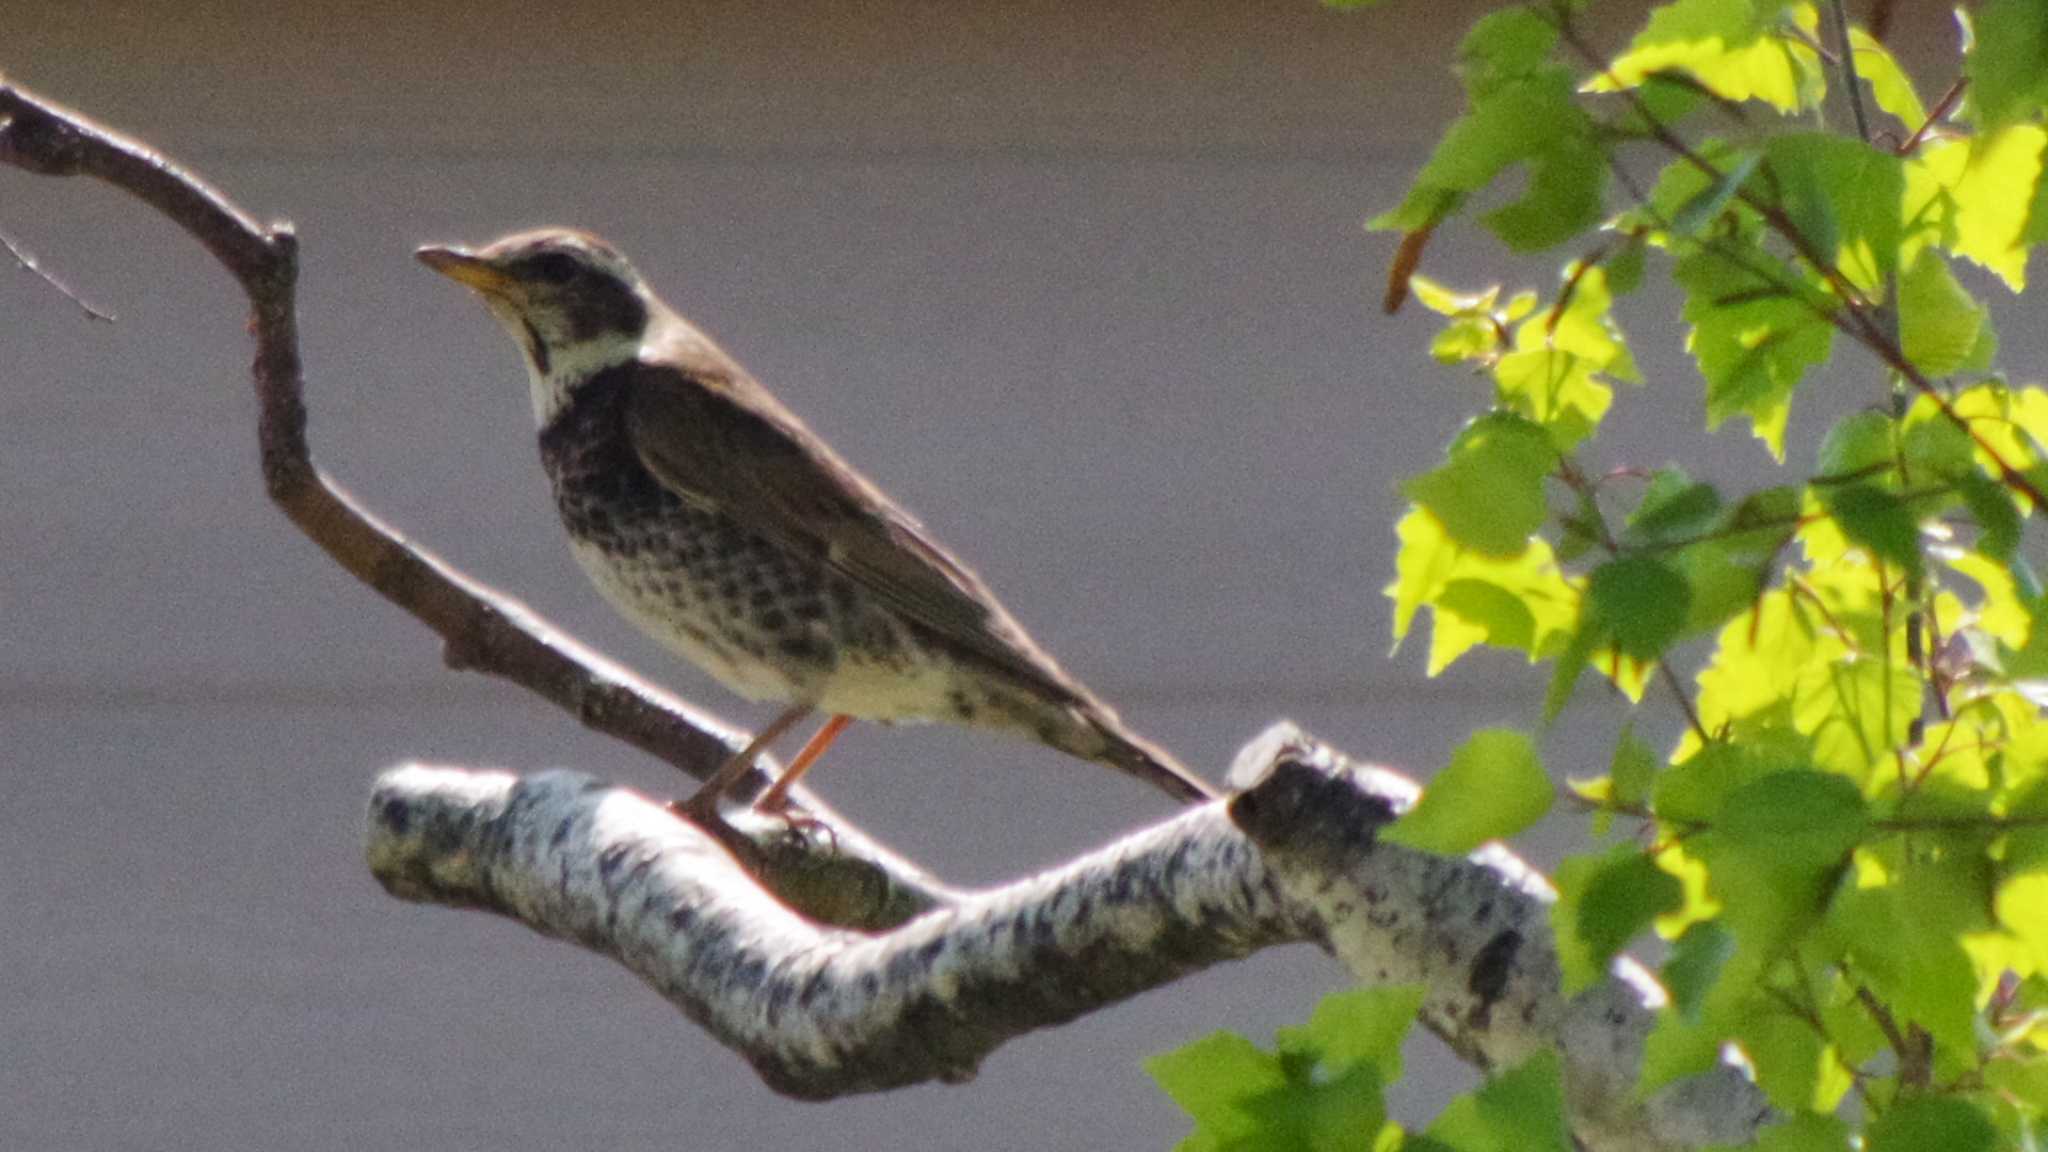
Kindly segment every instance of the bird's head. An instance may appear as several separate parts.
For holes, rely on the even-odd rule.
[[[522,346],[531,372],[536,416],[544,425],[578,384],[603,368],[630,362],[637,356],[654,311],[660,307],[638,274],[618,252],[596,236],[572,230],[550,229],[512,234],[477,250],[448,246],[423,246],[416,254],[429,267],[473,289]]]

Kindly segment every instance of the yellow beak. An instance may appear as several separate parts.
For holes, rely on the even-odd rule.
[[[417,258],[431,269],[481,292],[503,294],[511,282],[510,278],[493,264],[464,248],[432,245],[419,248],[416,253]]]

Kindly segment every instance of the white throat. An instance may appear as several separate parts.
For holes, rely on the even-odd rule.
[[[531,349],[526,352],[532,403],[538,427],[545,428],[569,402],[577,384],[604,368],[631,362],[639,356],[641,341],[637,334],[613,332],[592,339],[550,348],[547,369],[543,371]]]

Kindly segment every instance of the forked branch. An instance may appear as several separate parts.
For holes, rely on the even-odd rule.
[[[384,774],[372,799],[368,851],[373,872],[396,896],[497,912],[618,959],[750,1062],[771,1085],[796,1096],[822,1097],[967,1076],[1005,1039],[1065,1021],[1205,965],[1292,940],[1331,950],[1359,981],[1425,984],[1424,1022],[1476,1065],[1500,1068],[1546,1048],[1562,1054],[1572,1132],[1588,1150],[1682,1149],[1745,1141],[1769,1115],[1756,1088],[1728,1065],[1639,1100],[1634,1088],[1661,991],[1632,961],[1577,998],[1563,998],[1548,922],[1549,885],[1502,848],[1455,860],[1378,843],[1377,830],[1414,802],[1415,786],[1392,773],[1359,766],[1283,724],[1240,754],[1237,796],[1188,811],[1046,874],[983,893],[948,890],[804,794],[798,798],[816,835],[794,836],[777,820],[714,838],[661,804],[568,772],[532,776],[408,765]],[[261,225],[201,180],[145,147],[19,89],[0,83],[0,163],[49,176],[92,176],[131,193],[189,232],[237,279],[251,303],[262,471],[272,499],[330,558],[443,638],[448,662],[520,684],[596,728],[703,779],[742,741],[736,732],[571,640],[515,601],[467,577],[378,521],[311,463],[296,322],[297,247],[287,224]]]

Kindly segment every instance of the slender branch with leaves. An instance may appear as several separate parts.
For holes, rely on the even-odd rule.
[[[1474,737],[1488,770],[1438,776],[1429,795],[1521,827],[1551,806],[1546,777],[1502,768],[1505,746],[1523,758],[1564,708],[1606,709],[1617,736],[1610,770],[1567,790],[1602,846],[1564,862],[1552,917],[1568,993],[1601,978],[1621,948],[1661,935],[1668,1003],[1648,1037],[1637,1093],[1649,1094],[1738,1052],[1781,1120],[1760,1137],[1773,1150],[2037,1148],[2048,1092],[2048,731],[2041,680],[2048,672],[2048,598],[2027,555],[2048,482],[2048,389],[2008,378],[1983,290],[2024,293],[2029,253],[2048,233],[2048,7],[2036,0],[1993,0],[1959,17],[1958,49],[1931,108],[1884,42],[1890,6],[1858,14],[1842,0],[1680,0],[1657,7],[1626,47],[1611,55],[1582,24],[1584,3],[1541,0],[1491,11],[1468,32],[1457,57],[1466,103],[1398,205],[1371,223],[1398,236],[1385,300],[1390,311],[1411,299],[1444,318],[1433,356],[1484,382],[1442,465],[1407,481],[1392,585],[1397,641],[1427,621],[1429,674],[1491,647],[1548,668],[1548,693],[1531,732]],[[1613,304],[1661,274],[1686,350],[1704,382],[1705,432],[1739,420],[1760,444],[1758,484],[1715,483],[1671,462],[1616,459],[1599,434],[1621,386],[1689,388],[1691,380],[1645,380]],[[1387,1127],[1344,1148],[1559,1147],[1536,1111],[1503,1106],[1520,1071],[1502,1070],[1419,1135]],[[1428,278],[1428,244],[1475,223],[1512,253],[1566,252],[1555,291],[1451,288]],[[1787,431],[1794,400],[1823,367],[1867,385],[1814,444]],[[1685,724],[1668,748],[1653,747],[1636,712],[1649,695],[1666,696]],[[1168,1085],[1198,1115],[1220,1111],[1185,1079]],[[1205,1128],[1186,1148],[1296,1146],[1232,1142]]]

